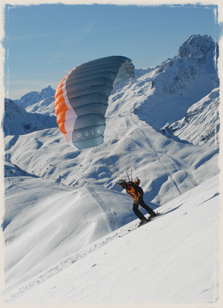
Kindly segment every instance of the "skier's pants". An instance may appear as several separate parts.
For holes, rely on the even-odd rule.
[[[153,210],[147,205],[145,203],[142,196],[139,199],[138,203],[136,205],[134,202],[133,207],[133,211],[137,217],[141,220],[145,219],[144,215],[141,212],[138,208],[140,204],[145,210],[146,210],[148,214],[155,214]]]

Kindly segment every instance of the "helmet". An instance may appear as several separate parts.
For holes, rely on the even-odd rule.
[[[125,188],[127,187],[127,182],[126,184],[125,180],[122,180],[122,179],[117,182],[117,183],[120,187]]]

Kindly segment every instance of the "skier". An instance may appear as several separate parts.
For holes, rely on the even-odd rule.
[[[147,205],[145,203],[143,199],[143,197],[144,193],[142,189],[139,185],[141,181],[137,178],[137,181],[133,182],[131,181],[127,182],[124,180],[119,180],[117,183],[121,188],[126,189],[127,193],[134,199],[133,206],[133,211],[135,214],[141,221],[139,225],[140,227],[149,221],[141,212],[138,208],[140,204],[150,215],[149,219],[156,216],[157,214]]]

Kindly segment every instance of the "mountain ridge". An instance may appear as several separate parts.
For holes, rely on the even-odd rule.
[[[19,104],[9,99],[5,99],[4,104],[5,108],[4,109],[3,119],[2,123],[4,135],[21,135],[48,128],[56,127],[57,123],[56,122],[56,118],[53,116],[49,116],[45,114],[37,113],[32,113],[28,112]]]

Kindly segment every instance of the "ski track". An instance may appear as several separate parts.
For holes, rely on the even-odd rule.
[[[192,174],[188,174],[188,167],[185,166],[182,162],[175,158],[167,154],[160,151],[156,151],[156,150],[152,145],[150,141],[145,132],[141,129],[139,123],[138,125],[139,120],[137,116],[133,114],[134,118],[134,121],[132,116],[131,121],[130,123],[129,117],[133,115],[131,114],[132,115],[127,114],[129,115],[123,115],[123,116],[125,120],[126,128],[131,128],[131,133],[134,129],[139,130],[139,135],[141,134],[146,142],[144,144],[148,149],[150,152],[152,149],[152,152],[157,159],[164,168],[165,169],[169,179],[170,179],[178,194],[178,195],[182,195],[182,191],[177,183],[174,179],[172,174],[175,174],[171,172],[170,173],[169,169],[166,164],[168,159],[174,163],[179,168],[175,170],[177,171],[184,171],[188,178],[190,178],[190,182],[192,183],[194,187],[198,185],[194,178]],[[134,143],[140,147],[141,147],[141,143],[136,141],[131,138],[131,146],[132,148],[132,143]],[[141,140],[141,138],[138,139]]]
[[[144,143],[149,145],[149,149],[152,150],[152,151],[157,158],[161,165],[163,165],[169,178],[171,179],[171,181],[175,187],[179,195],[183,194],[182,193],[177,184],[174,180],[171,173],[166,166],[165,162],[162,162],[161,159],[162,159],[164,155],[162,152],[162,157],[159,156],[161,155],[158,155],[159,152],[155,150],[145,133],[138,125],[137,127],[140,131],[140,132],[144,137],[146,141],[146,143]],[[135,123],[135,120],[134,121]]]
[[[115,217],[113,213],[111,212],[110,207],[107,206],[98,193],[96,193],[95,189],[91,186],[89,186],[86,188],[99,205],[101,208],[105,213],[105,217],[108,228],[110,231],[114,231],[114,230],[118,229],[118,225]]]

